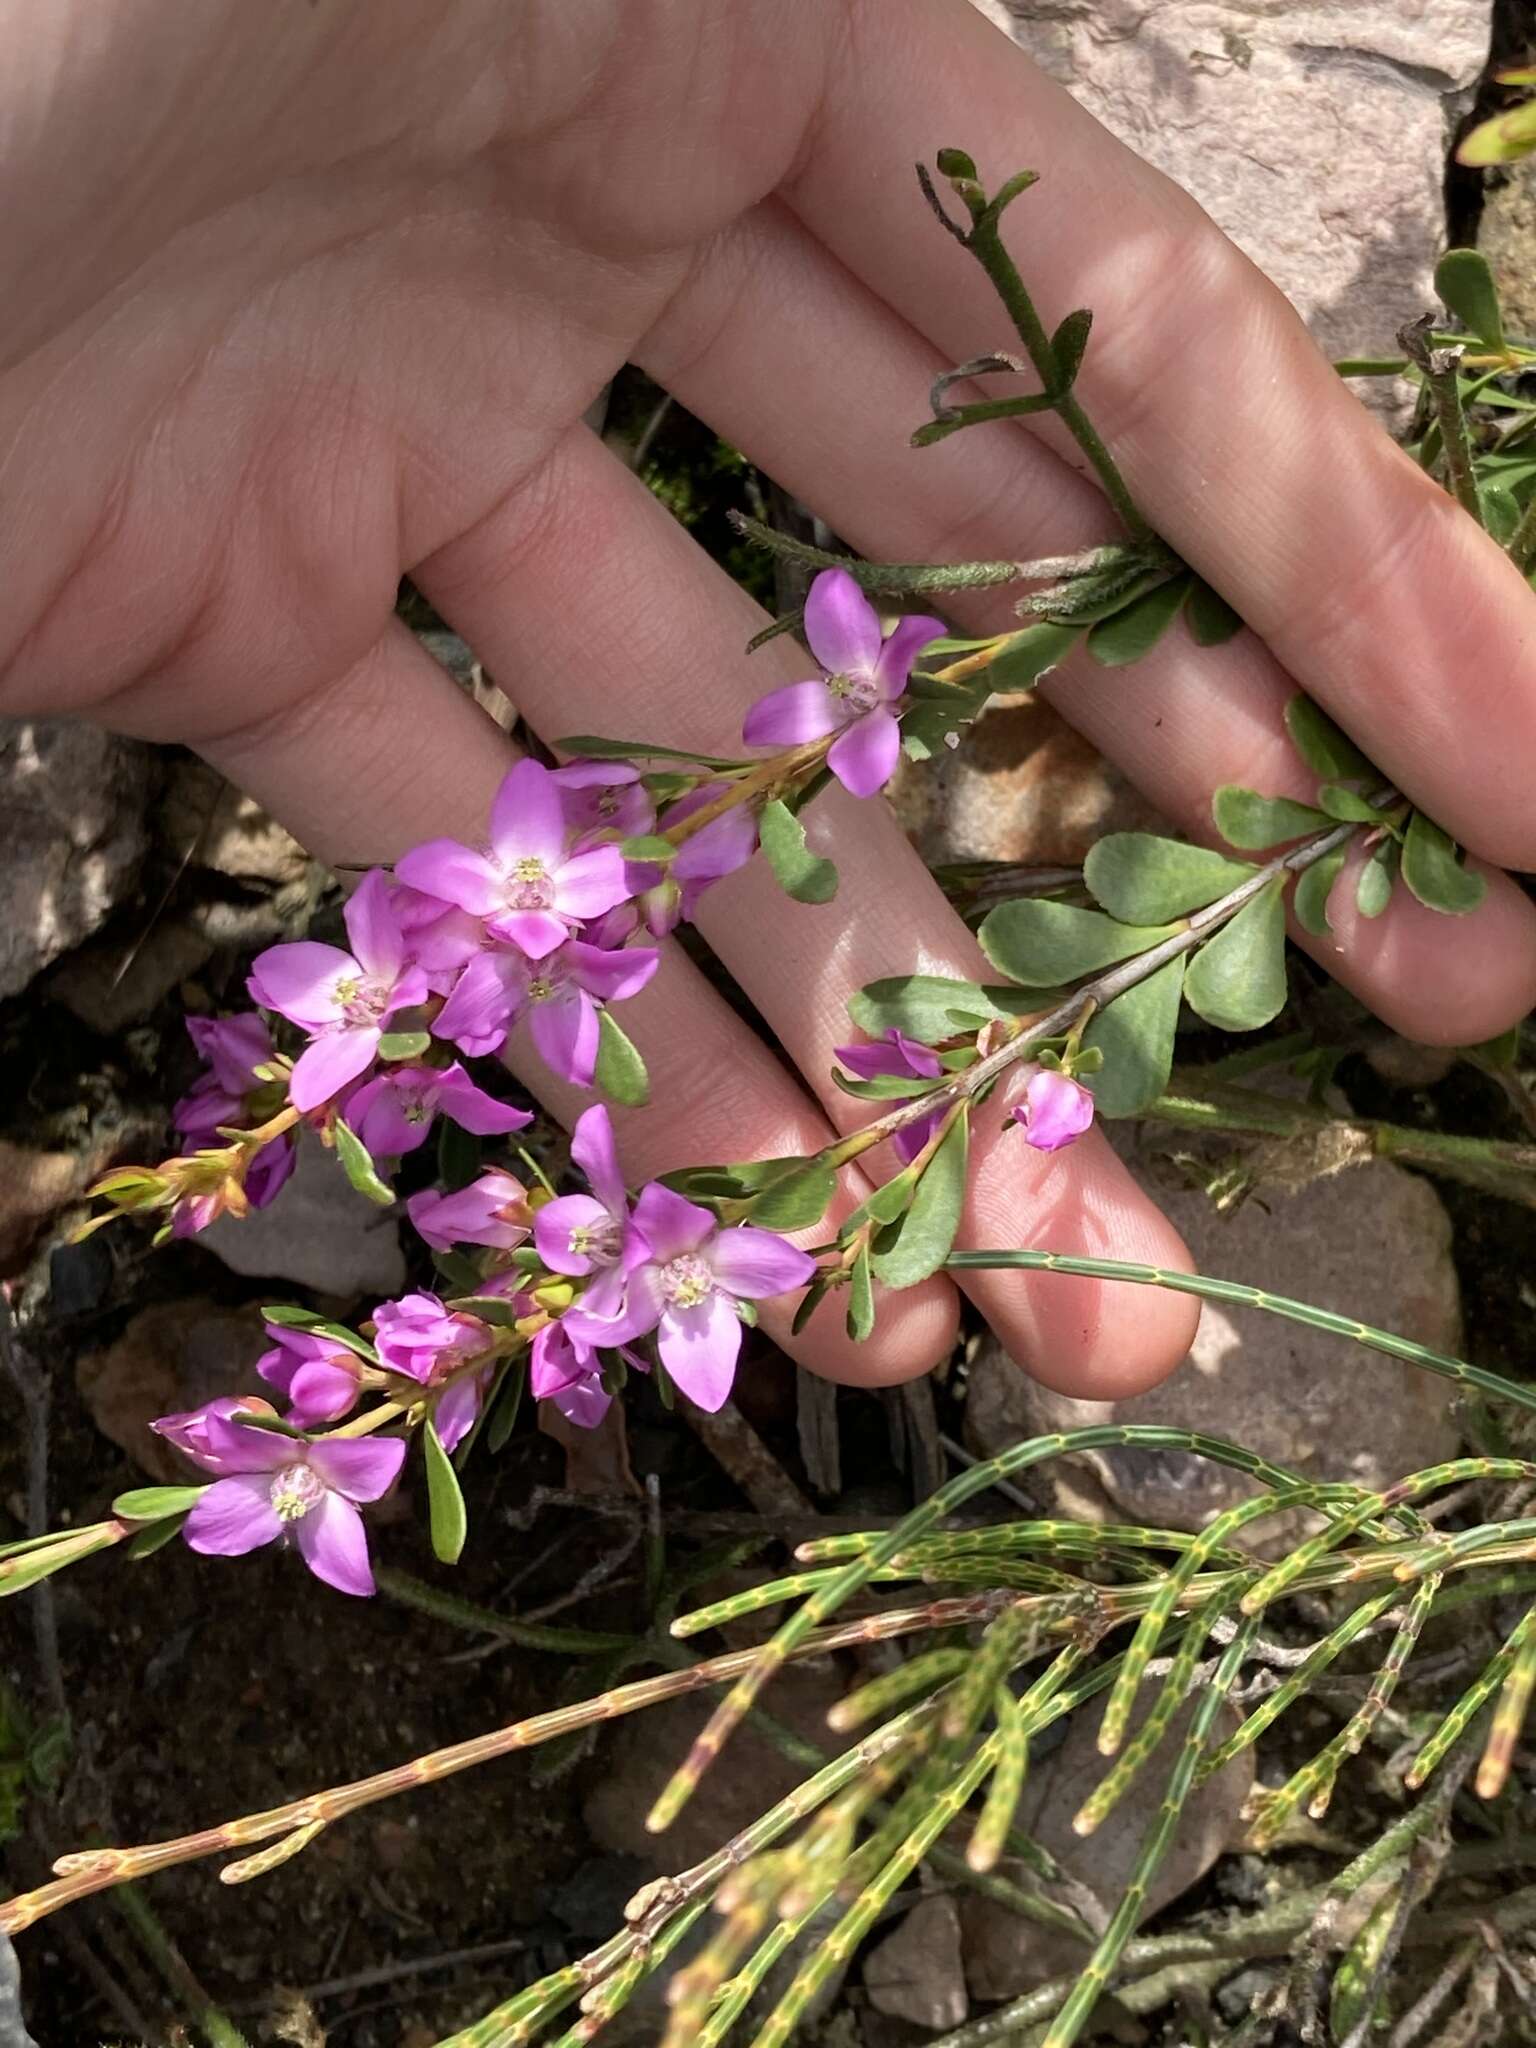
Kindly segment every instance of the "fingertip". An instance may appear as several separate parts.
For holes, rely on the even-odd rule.
[[[950,1355],[958,1334],[958,1295],[948,1280],[938,1278],[896,1292],[875,1286],[876,1322],[871,1336],[859,1343],[847,1334],[845,1319],[846,1292],[834,1292],[820,1305],[798,1338],[790,1334],[793,1310],[763,1310],[762,1323],[782,1349],[816,1375],[840,1384],[873,1388],[900,1384],[925,1374]]]

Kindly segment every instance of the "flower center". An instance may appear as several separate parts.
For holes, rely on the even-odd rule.
[[[705,1262],[694,1254],[687,1254],[674,1259],[663,1268],[660,1277],[661,1287],[668,1305],[685,1309],[697,1306],[705,1300],[714,1289],[714,1277]]]
[[[270,1505],[281,1520],[286,1522],[300,1520],[321,1502],[326,1490],[323,1482],[307,1464],[295,1463],[278,1470],[273,1477],[269,1492]]]
[[[609,1265],[615,1261],[620,1251],[620,1235],[617,1223],[610,1217],[596,1223],[577,1226],[571,1230],[569,1244],[572,1253],[590,1258],[595,1265]]]
[[[381,981],[357,974],[341,978],[335,986],[334,997],[344,1022],[352,1026],[367,1026],[377,1023],[388,1011],[391,1005],[392,990]]]
[[[554,901],[553,883],[543,862],[536,857],[524,857],[513,862],[508,880],[507,897],[511,908],[522,911],[539,911],[551,909]]]
[[[544,971],[530,977],[527,987],[527,997],[530,1002],[537,1003],[551,1000],[558,992],[564,977],[551,969],[547,960],[544,964]]]
[[[834,698],[845,704],[851,712],[861,715],[875,708],[879,698],[878,688],[873,679],[868,677],[854,677],[839,673],[827,676],[827,685]]]

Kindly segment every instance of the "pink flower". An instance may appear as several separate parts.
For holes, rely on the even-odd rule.
[[[561,1196],[539,1208],[534,1219],[534,1240],[542,1261],[552,1272],[585,1279],[580,1299],[582,1311],[588,1318],[613,1319],[623,1310],[626,1269],[644,1256],[645,1248],[634,1229],[608,1111],[599,1104],[587,1110],[575,1124],[570,1150],[572,1160],[586,1176],[592,1194]]]
[[[345,1117],[371,1155],[395,1158],[417,1149],[428,1138],[435,1115],[440,1111],[465,1130],[480,1135],[504,1135],[523,1129],[533,1121],[532,1115],[501,1102],[473,1084],[461,1063],[455,1062],[445,1070],[421,1065],[392,1064],[365,1082],[348,1098]]]
[[[562,946],[577,925],[612,908],[626,896],[623,857],[615,844],[575,853],[566,850],[570,836],[559,787],[552,772],[533,760],[522,760],[505,776],[491,809],[489,852],[481,853],[450,839],[435,839],[410,851],[395,866],[402,881],[484,919],[486,932],[513,945],[531,960],[541,960]]]
[[[447,1251],[459,1243],[471,1243],[510,1251],[529,1237],[531,1220],[525,1187],[513,1176],[501,1169],[490,1169],[464,1188],[446,1194],[427,1189],[409,1198],[406,1206],[412,1222],[424,1239],[437,1250]]]
[[[914,615],[901,618],[883,643],[879,616],[846,569],[828,569],[814,578],[805,606],[805,632],[812,653],[825,672],[822,676],[774,690],[751,707],[742,729],[745,744],[792,747],[836,733],[826,761],[835,775],[854,796],[872,796],[892,777],[900,754],[900,731],[894,708],[905,694],[913,662],[922,648],[947,630],[938,619]]]
[[[295,1064],[290,1083],[290,1101],[303,1112],[322,1106],[370,1066],[390,1017],[423,1002],[430,991],[423,970],[408,961],[404,936],[389,897],[389,883],[381,870],[371,870],[345,907],[344,919],[353,952],[309,940],[269,948],[256,958],[248,984],[253,1000],[308,1030],[312,1040]]]
[[[653,937],[664,937],[680,923],[693,919],[700,898],[714,883],[744,866],[758,846],[757,817],[747,804],[736,804],[683,841],[668,866],[634,861],[627,864],[628,885],[641,920]],[[727,792],[731,785],[718,779],[695,787],[669,808],[662,823],[665,828],[680,823]]]
[[[375,1590],[359,1503],[377,1500],[397,1478],[406,1450],[404,1440],[376,1437],[308,1442],[206,1412],[202,1435],[207,1449],[190,1453],[209,1469],[224,1474],[205,1490],[189,1513],[181,1533],[190,1547],[205,1555],[236,1556],[290,1536],[311,1572],[344,1593],[366,1596]]]
[[[187,1029],[198,1052],[210,1068],[178,1102],[172,1114],[181,1140],[191,1148],[211,1148],[225,1142],[218,1137],[219,1128],[249,1127],[259,1121],[251,1100],[272,1084],[259,1080],[254,1070],[275,1058],[275,1050],[265,1022],[255,1011],[225,1018],[187,1018]],[[261,1209],[272,1201],[293,1170],[296,1153],[294,1133],[286,1133],[261,1147],[247,1166],[243,1186],[251,1207]],[[221,1212],[222,1204],[215,1198],[191,1198],[178,1204],[171,1220],[174,1237],[192,1236]]]
[[[483,948],[486,942],[483,921],[454,905],[414,888],[397,883],[392,900],[412,961],[423,969],[433,993],[446,994],[459,970]]]
[[[450,1311],[438,1296],[422,1291],[380,1305],[374,1310],[375,1345],[381,1364],[429,1388],[444,1387],[435,1405],[433,1419],[444,1448],[453,1451],[475,1421],[491,1374],[493,1360],[474,1373],[463,1369],[476,1358],[492,1349],[494,1338],[489,1327],[471,1314]]]
[[[271,1403],[260,1397],[235,1395],[215,1398],[197,1409],[163,1416],[149,1423],[151,1429],[206,1469],[219,1471],[218,1450],[209,1435],[210,1421],[225,1420],[238,1413],[277,1415]]]
[[[1072,1143],[1090,1127],[1094,1114],[1094,1098],[1088,1089],[1061,1071],[1040,1067],[1035,1069],[1027,1084],[1024,1102],[1015,1106],[1010,1115],[1023,1128],[1027,1142],[1036,1149],[1050,1153]]]
[[[654,1182],[643,1190],[634,1208],[634,1227],[645,1248],[645,1257],[630,1270],[624,1313],[612,1322],[584,1315],[579,1304],[561,1320],[578,1344],[613,1346],[655,1329],[660,1357],[674,1380],[702,1409],[716,1411],[729,1395],[741,1342],[740,1300],[755,1300],[791,1291],[809,1283],[816,1263],[781,1237],[750,1225],[723,1229],[711,1212]]]
[[[552,1070],[576,1086],[590,1086],[595,1072],[601,1007],[636,994],[654,975],[661,955],[652,948],[634,948],[612,951],[572,939],[535,964],[512,952],[483,953],[466,967],[431,1029],[473,1057],[500,1049],[512,1024],[526,1014],[536,1049]]]
[[[576,1342],[559,1322],[545,1325],[533,1338],[530,1353],[530,1389],[537,1399],[551,1399],[564,1416],[579,1427],[594,1428],[600,1424],[612,1401],[604,1382],[600,1362],[593,1348]]]
[[[620,839],[648,834],[655,824],[655,807],[641,780],[641,770],[631,763],[583,759],[551,772],[551,779],[558,787],[567,828],[584,841],[601,834]]]
[[[931,1049],[893,1027],[882,1039],[871,1043],[834,1048],[834,1056],[846,1071],[860,1079],[871,1079],[878,1075],[898,1075],[921,1079],[934,1079],[943,1072],[942,1063]],[[910,1163],[928,1142],[943,1113],[938,1111],[901,1128],[891,1138],[892,1147],[904,1162]]]
[[[338,1420],[354,1406],[359,1392],[359,1357],[346,1346],[315,1332],[269,1323],[265,1327],[275,1346],[256,1361],[256,1369],[266,1381],[276,1386],[289,1402],[288,1421],[306,1430],[318,1424]]]

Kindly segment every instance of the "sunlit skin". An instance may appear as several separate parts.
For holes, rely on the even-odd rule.
[[[1111,534],[1114,522],[1049,423],[1013,422],[910,450],[934,374],[1008,338],[984,281],[915,198],[910,164],[958,143],[994,182],[1028,162],[1043,173],[1010,227],[1044,315],[1092,305],[1096,324],[1078,390],[1149,519],[1262,633],[1201,653],[1175,635],[1133,677],[1065,666],[1046,689],[1181,825],[1209,837],[1208,795],[1221,782],[1310,795],[1279,713],[1298,682],[1318,697],[1399,785],[1486,860],[1536,866],[1533,602],[1520,577],[1358,409],[1280,299],[1183,196],[1116,143],[960,0],[332,0],[271,21],[235,0],[56,0],[46,9],[0,0],[5,354],[1,361],[0,712],[80,715],[198,749],[327,858],[384,864],[423,839],[478,837],[507,758],[504,738],[392,618],[398,577],[408,571],[542,733],[633,731],[725,753],[751,700],[808,673],[792,643],[741,656],[762,617],[580,421],[619,364],[635,360],[866,553],[907,560],[1058,552]],[[676,951],[624,1015],[652,1073],[653,1107],[618,1120],[637,1180],[689,1161],[811,1153],[866,1114],[829,1081],[850,989],[892,972],[985,973],[972,941],[880,805],[831,790],[817,806],[841,892],[816,911],[785,902],[755,861],[704,900],[698,922],[801,1075],[798,1083]],[[1497,874],[1479,912],[1440,919],[1400,892],[1376,925],[1344,915],[1326,963],[1394,1025],[1419,1039],[1469,1043],[1499,1031],[1536,1000],[1536,912]],[[1183,1265],[1183,1248],[1095,1131],[1050,1156],[1001,1133],[1022,1076],[979,1133],[964,1241]],[[1134,1392],[1171,1370],[1188,1345],[1192,1301],[1018,1271],[966,1279],[1015,1357],[1053,1385],[1093,1396]],[[936,1280],[890,1303],[863,1351],[822,1318],[791,1348],[824,1373],[865,1382],[907,1378],[946,1351],[956,1323],[952,1286]],[[529,1078],[567,1119],[585,1103],[526,1053]],[[957,607],[965,631],[1007,624],[1006,599]]]

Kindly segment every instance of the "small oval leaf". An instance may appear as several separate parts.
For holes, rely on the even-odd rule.
[[[1182,955],[1168,963],[1094,1015],[1083,1038],[1084,1049],[1101,1052],[1104,1062],[1096,1073],[1080,1066],[1078,1071],[1093,1094],[1099,1114],[1112,1118],[1139,1114],[1166,1091],[1171,1071],[1186,963]]]
[[[1377,775],[1367,758],[1315,702],[1300,692],[1288,699],[1284,712],[1285,722],[1293,743],[1309,767],[1326,780],[1371,779]]]
[[[1141,832],[1112,833],[1097,841],[1087,855],[1084,870],[1086,884],[1104,910],[1118,920],[1133,925],[1161,924],[1209,905],[1252,876],[1256,870],[1251,863],[1238,862],[1209,849]]]
[[[793,900],[809,904],[822,904],[832,899],[839,883],[835,864],[813,853],[808,846],[804,826],[786,804],[776,798],[764,806],[760,819],[761,846],[780,885]]]
[[[1186,975],[1184,993],[1192,1008],[1208,1022],[1226,1031],[1254,1030],[1272,1021],[1283,1009],[1287,997],[1283,878],[1275,877],[1195,954]]]
[[[1216,791],[1211,809],[1217,828],[1229,844],[1248,850],[1265,850],[1283,842],[1303,837],[1334,823],[1322,810],[1287,798],[1267,797],[1236,785],[1226,785]]]
[[[1020,899],[999,905],[982,921],[977,934],[985,954],[1000,971],[1023,986],[1037,988],[1072,982],[1144,951],[1175,933],[1175,925],[1142,927],[1124,924],[1102,913],[1044,899]]]
[[[593,1085],[608,1099],[628,1107],[644,1106],[649,1098],[648,1072],[640,1052],[605,1007],[599,1014],[599,1038]]]
[[[1082,628],[1042,621],[1026,627],[1006,640],[986,672],[986,679],[990,692],[1011,692],[1028,690],[1044,674],[1059,665],[1067,656],[1082,636]]]
[[[379,1206],[390,1206],[395,1200],[394,1191],[376,1171],[371,1155],[358,1136],[339,1115],[332,1124],[336,1152],[348,1180],[354,1190]]]
[[[1185,619],[1192,639],[1199,647],[1214,647],[1224,644],[1242,629],[1244,622],[1238,612],[1216,590],[1196,576],[1191,582],[1185,605]]]
[[[467,1534],[467,1514],[457,1474],[432,1421],[428,1419],[422,1431],[428,1490],[430,1536],[434,1554],[442,1563],[455,1564],[462,1553]]]
[[[1447,251],[1437,264],[1434,276],[1435,290],[1448,310],[1475,336],[1492,348],[1503,352],[1506,343],[1497,287],[1487,258],[1475,248],[1457,248]]]
[[[1178,574],[1139,597],[1090,629],[1087,642],[1089,654],[1103,666],[1116,667],[1132,664],[1150,653],[1176,618],[1188,595],[1188,578]]]
[[[886,1286],[905,1289],[929,1277],[942,1266],[954,1243],[964,1204],[968,1155],[968,1115],[963,1109],[939,1144],[918,1182],[910,1204],[897,1222],[885,1228],[871,1258],[872,1271]]]
[[[1387,908],[1398,873],[1400,850],[1396,840],[1386,839],[1379,842],[1361,868],[1356,887],[1356,905],[1361,915],[1370,920],[1380,916]]]
[[[1306,931],[1320,938],[1331,937],[1332,928],[1327,915],[1328,900],[1344,864],[1347,850],[1341,846],[1313,863],[1298,876],[1293,895],[1293,906],[1298,921]]]
[[[1415,897],[1428,908],[1454,915],[1465,914],[1478,908],[1486,894],[1485,878],[1464,866],[1452,839],[1423,813],[1415,810],[1410,816],[1402,849],[1402,878]]]
[[[875,1324],[875,1309],[869,1247],[865,1244],[856,1256],[851,1273],[846,1319],[847,1334],[853,1342],[865,1342],[872,1332]]]
[[[1051,1006],[1053,991],[1023,993],[1017,988],[976,983],[932,975],[916,974],[882,979],[866,985],[849,999],[847,1007],[852,1023],[875,1039],[896,1028],[920,1043],[932,1045],[954,1037],[973,1033],[986,1023],[1000,1017],[1025,1015]]]
[[[111,1513],[123,1520],[155,1522],[167,1516],[181,1514],[191,1509],[208,1489],[207,1483],[187,1486],[153,1486],[129,1490],[116,1497],[111,1504]]]

